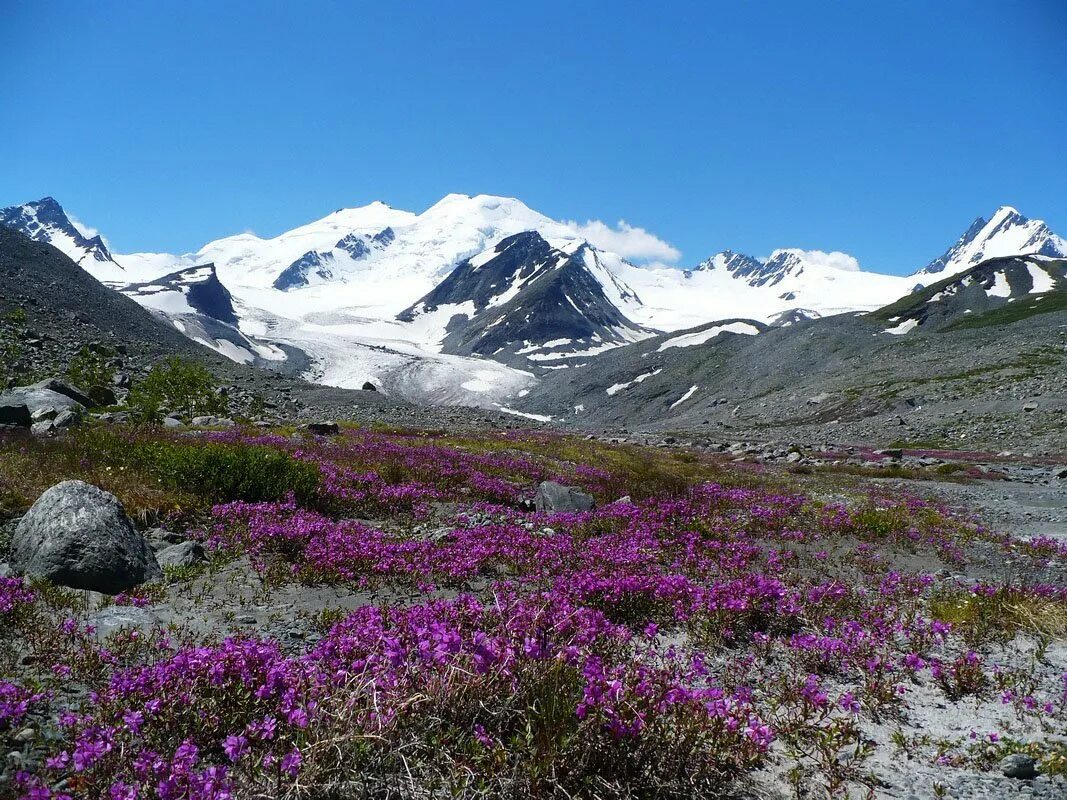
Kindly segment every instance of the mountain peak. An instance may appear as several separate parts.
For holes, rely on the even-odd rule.
[[[919,275],[953,275],[991,258],[1014,255],[1044,255],[1058,257],[1067,256],[1067,241],[1053,233],[1044,221],[1028,219],[1012,206],[1002,205],[988,218],[978,217],[952,247],[917,273]]]

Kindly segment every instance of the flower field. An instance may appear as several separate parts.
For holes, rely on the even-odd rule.
[[[116,494],[134,519],[201,541],[209,560],[112,600],[9,576],[0,581],[0,731],[9,754],[0,796],[39,798],[613,797],[882,796],[902,758],[935,775],[990,770],[1004,753],[1029,752],[1052,780],[1067,770],[1067,589],[1062,580],[1067,546],[1054,540],[1015,540],[908,493],[745,467],[695,452],[635,448],[548,434],[346,430],[336,437],[294,436],[291,430],[233,430],[197,436],[114,427],[47,441],[11,439],[0,442],[0,512],[13,517],[58,479],[80,478]],[[261,608],[291,602],[283,637],[268,624],[241,624],[239,601],[220,590],[222,573],[245,571]],[[528,503],[541,480],[581,487],[598,501],[592,512],[538,513]],[[102,633],[94,624],[101,613],[125,609],[158,621]],[[302,599],[327,590],[339,599],[335,607],[301,607]],[[938,716],[960,723],[939,729]]]

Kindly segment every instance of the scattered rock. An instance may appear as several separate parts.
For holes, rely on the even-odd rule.
[[[1032,401],[1024,404],[1022,408],[1023,411],[1029,413],[1034,411],[1038,409],[1038,404]]]
[[[1036,762],[1034,758],[1022,753],[1013,753],[1002,759],[1000,763],[1000,768],[1003,775],[1007,777],[1027,780],[1032,779],[1037,777]]]
[[[212,415],[197,416],[192,418],[190,424],[194,427],[220,427],[229,428],[235,426],[235,422],[231,419],[219,417]]]
[[[136,531],[117,498],[92,485],[76,480],[56,484],[41,495],[16,527],[11,544],[11,565],[16,571],[48,579],[63,586],[115,594],[162,576],[155,556],[144,537]]]
[[[540,484],[534,498],[535,509],[539,512],[561,512],[584,511],[592,510],[595,506],[595,501],[592,496],[577,488],[560,484],[554,481],[545,481]]]

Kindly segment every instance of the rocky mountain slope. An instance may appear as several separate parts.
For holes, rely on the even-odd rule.
[[[949,447],[1021,448],[1062,452],[1067,446],[1061,420],[1067,409],[1067,296],[1062,261],[1030,258],[993,260],[872,314],[846,314],[818,319],[795,319],[785,326],[765,327],[754,321],[734,321],[656,337],[615,350],[609,360],[585,359],[547,377],[518,407],[574,426],[684,431],[721,439],[752,437],[817,441],[909,441]],[[1011,295],[989,297],[988,288],[1005,286]],[[970,311],[958,305],[968,297],[975,304]],[[953,284],[962,287],[955,295],[948,292]],[[1035,286],[1049,291],[1032,295]]]
[[[190,339],[168,322],[123,294],[97,281],[52,245],[33,241],[18,232],[0,226],[0,352],[17,367],[23,383],[41,377],[63,374],[83,346],[102,346],[120,354],[120,371],[136,382],[153,364],[171,355],[204,363],[228,389],[239,410],[254,397],[262,401],[267,418],[308,419],[328,417],[394,424],[446,425],[464,427],[474,424],[493,424],[504,429],[515,422],[514,416],[456,407],[425,410],[375,391],[352,391],[313,384],[278,373],[238,363]]]
[[[1038,314],[1067,308],[1067,260],[1034,255],[992,258],[977,265],[923,288],[872,314],[872,318],[893,323],[885,332],[903,335],[915,330],[937,330],[952,328],[998,325]]]

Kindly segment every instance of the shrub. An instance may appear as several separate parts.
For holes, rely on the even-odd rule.
[[[147,467],[169,488],[204,495],[216,500],[242,500],[252,502],[278,500],[292,494],[299,503],[307,503],[317,494],[320,478],[318,466],[295,459],[287,453],[264,446],[235,445],[214,443],[204,444],[189,444],[169,442],[155,442],[139,445]]]
[[[165,412],[189,416],[223,413],[227,410],[227,399],[218,393],[216,381],[211,372],[201,364],[176,357],[172,357],[163,363],[155,365],[143,381],[134,386],[129,395],[128,403],[138,420],[146,422],[160,422]]]
[[[111,386],[115,373],[115,369],[109,365],[106,358],[102,355],[83,346],[68,367],[67,376],[74,384],[88,391],[91,397],[96,399],[94,390]]]

